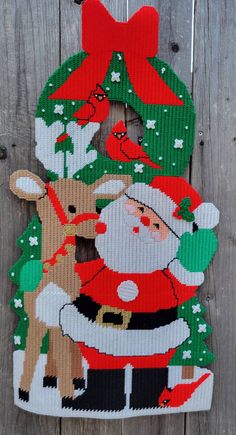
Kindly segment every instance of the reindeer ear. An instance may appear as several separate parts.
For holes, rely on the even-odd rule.
[[[92,185],[92,190],[95,195],[100,198],[115,199],[122,195],[132,183],[132,177],[129,175],[120,175],[106,174],[103,176]]]
[[[21,199],[25,199],[29,201],[36,201],[46,193],[45,184],[40,178],[29,171],[25,170],[20,170],[13,173],[10,177],[10,188],[13,193]]]

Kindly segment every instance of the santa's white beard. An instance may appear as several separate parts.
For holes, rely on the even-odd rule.
[[[143,226],[139,219],[133,215],[129,215],[125,208],[126,196],[123,196],[116,200],[103,209],[100,217],[100,221],[106,223],[107,227],[107,231],[103,234],[97,236],[95,244],[100,256],[108,267],[113,270],[122,273],[148,273],[166,268],[170,261],[174,259],[179,245],[179,240],[171,231],[165,240],[159,241],[154,240],[147,227]],[[134,234],[132,230],[135,227],[139,227],[139,234]]]

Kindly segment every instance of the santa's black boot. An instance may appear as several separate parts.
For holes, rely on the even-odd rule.
[[[158,399],[164,388],[168,383],[168,368],[148,368],[146,369],[133,369],[132,374],[132,393],[130,399],[130,408],[135,409],[139,409],[152,408],[157,407],[158,403]]]
[[[124,370],[96,370],[88,369],[88,379],[87,388],[85,392],[81,395],[75,398],[72,406],[74,410],[118,411],[123,409],[125,405],[124,382],[125,377],[124,374]]]

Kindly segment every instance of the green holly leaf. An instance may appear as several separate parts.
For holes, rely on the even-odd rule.
[[[182,219],[188,222],[193,222],[195,218],[194,214],[189,210],[189,208],[191,205],[191,199],[188,197],[184,198],[183,199],[179,205],[179,209],[177,214],[182,217]]]

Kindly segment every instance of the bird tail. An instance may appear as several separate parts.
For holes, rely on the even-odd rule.
[[[193,384],[195,387],[195,389],[199,387],[210,375],[210,373],[206,373],[204,374],[195,382]]]
[[[139,160],[145,164],[151,167],[151,168],[158,169],[163,169],[163,167],[155,163],[148,157],[146,158],[140,158]]]

